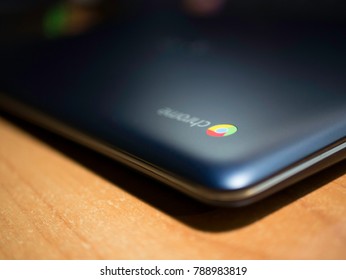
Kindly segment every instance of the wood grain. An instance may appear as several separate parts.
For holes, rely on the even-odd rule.
[[[345,161],[317,174],[267,199],[249,207],[228,209],[205,206],[180,194],[161,184],[76,144],[25,123],[7,117],[0,120],[0,259],[346,259],[346,165]]]

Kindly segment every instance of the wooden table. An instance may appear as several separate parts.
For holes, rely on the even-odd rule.
[[[62,138],[21,121],[5,116],[0,119],[0,259],[346,259],[346,161],[342,162],[303,181],[257,204],[243,208],[228,209],[205,206],[161,184],[96,153]]]

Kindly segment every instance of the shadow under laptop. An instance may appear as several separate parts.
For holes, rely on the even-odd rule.
[[[136,197],[189,226],[202,231],[213,232],[227,231],[243,227],[253,223],[261,219],[283,207],[308,194],[329,182],[345,174],[346,170],[346,162],[345,160],[281,191],[269,197],[251,205],[237,208],[229,208],[217,207],[206,205],[188,197],[171,188],[133,170],[108,158],[80,145],[21,120],[17,118],[2,112],[1,115],[30,134],[71,158],[82,165]]]

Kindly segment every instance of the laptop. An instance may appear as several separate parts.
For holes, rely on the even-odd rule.
[[[0,106],[4,111],[8,111],[76,141],[159,180],[176,189],[205,203],[228,206],[240,206],[255,202],[337,162],[346,158],[346,40],[344,35],[345,25],[342,21],[309,17],[245,17],[225,8],[209,10],[161,6],[154,1],[149,1],[152,5],[143,10],[139,9],[95,27],[79,35],[37,40],[2,48],[0,62]]]

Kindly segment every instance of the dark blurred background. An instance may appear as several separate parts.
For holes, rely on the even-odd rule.
[[[158,13],[164,10],[178,11],[190,17],[209,18],[226,16],[245,21],[292,20],[299,20],[344,22],[346,14],[343,1],[335,0],[262,0],[64,0],[0,0],[0,44],[10,44],[28,40],[34,40],[38,38],[55,38],[61,36],[72,36],[84,32],[92,27],[104,22],[122,19],[128,19],[142,13]]]

